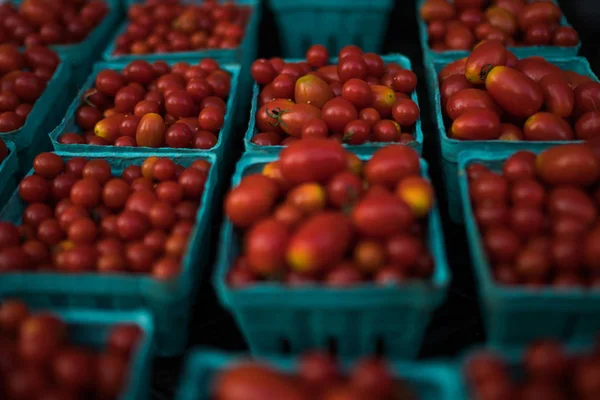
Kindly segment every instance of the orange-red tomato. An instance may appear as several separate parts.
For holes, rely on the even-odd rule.
[[[527,119],[523,130],[525,139],[535,141],[562,140],[570,140],[574,139],[574,134],[573,130],[568,122],[556,115],[548,112],[538,112]]]
[[[489,94],[495,102],[512,115],[519,117],[529,117],[538,111],[542,106],[544,98],[542,90],[539,85],[524,74],[514,69],[503,66],[499,66],[492,69],[489,73],[485,82],[486,88]]]
[[[305,75],[297,80],[295,84],[295,89],[294,100],[298,103],[305,103],[310,104],[318,108],[322,108],[324,104],[332,98],[333,98],[333,93],[327,82],[314,75]]]
[[[341,261],[349,246],[353,235],[352,225],[350,219],[342,213],[334,212],[324,212],[315,215],[302,224],[291,238],[287,252],[287,262],[294,271],[310,274],[323,271]]]
[[[499,40],[486,40],[477,45],[468,57],[465,66],[465,76],[470,83],[475,84],[481,84],[485,82],[487,75],[493,67],[505,65],[507,60],[507,51],[504,45]],[[504,12],[501,8],[499,12]]]

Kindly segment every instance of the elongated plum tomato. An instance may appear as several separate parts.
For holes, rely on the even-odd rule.
[[[225,213],[234,225],[241,227],[248,227],[257,221],[267,216],[273,207],[276,199],[272,192],[265,190],[261,185],[241,185],[231,190],[227,195],[225,201]]]
[[[166,127],[164,120],[159,114],[149,113],[142,117],[138,125],[136,132],[136,144],[141,147],[150,147],[154,148],[161,147],[163,144],[165,139]]]
[[[298,386],[290,379],[281,373],[267,366],[254,363],[239,363],[239,364],[220,373],[215,381],[214,390],[214,394],[216,399],[240,399],[240,392],[245,397],[257,399],[305,400],[308,398],[298,391]]]
[[[305,273],[314,273],[323,271],[341,261],[349,246],[352,238],[352,225],[348,216],[337,212],[323,212],[312,217],[302,224],[290,240],[287,251],[287,262],[294,271]]]
[[[549,141],[574,140],[574,134],[573,130],[568,122],[556,115],[548,112],[538,112],[527,119],[523,130],[525,139],[533,141]]]
[[[469,111],[463,114],[454,121],[451,127],[450,134],[453,139],[466,140],[487,140],[496,139],[500,135],[501,129],[500,120],[497,113],[487,110],[478,110],[476,111]]]
[[[583,140],[600,137],[600,111],[591,111],[582,115],[577,121],[575,125],[575,130],[577,138]]]
[[[334,97],[332,90],[326,82],[318,77],[313,75],[305,75],[297,80],[295,84],[295,100],[297,104],[306,103],[314,106],[318,108],[322,108],[324,104]]]
[[[552,2],[545,1],[543,2],[535,2],[525,5],[518,16],[518,23],[521,30],[525,31],[534,24],[542,22],[547,23],[558,22],[562,14],[559,7]]]
[[[424,2],[419,11],[421,16],[425,22],[437,21],[438,20],[442,21],[446,21],[454,18],[455,14],[455,10],[453,6],[447,2],[434,0],[429,0]]]
[[[438,75],[438,78],[441,84],[442,83],[451,76],[456,75],[465,75],[467,56],[458,60],[452,62],[447,65],[442,69]]]
[[[475,46],[475,47],[467,59],[465,66],[465,76],[470,83],[475,84],[483,84],[489,72],[493,67],[506,65],[507,56],[507,50],[500,40],[486,40]]]
[[[354,225],[360,233],[368,236],[377,237],[384,237],[408,230],[414,221],[414,217],[411,209],[407,203],[398,197],[385,193],[369,194],[356,204],[352,212],[352,220]]]
[[[524,74],[534,81],[539,82],[542,78],[548,74],[556,72],[561,73],[562,71],[560,68],[541,57],[537,56],[533,56],[531,57],[523,58],[518,61],[516,65],[516,69]]]
[[[397,145],[393,145],[381,149],[375,152],[371,158],[366,164],[364,170],[364,174],[367,181],[370,185],[384,185],[391,189],[395,188],[399,181],[408,176],[420,175],[420,166],[418,153],[410,147]]]
[[[522,73],[514,69],[503,66],[499,66],[494,68],[489,72],[485,82],[486,89],[494,101],[510,114],[517,117],[529,117],[538,111],[542,107],[544,98],[541,86]]]
[[[334,140],[326,139],[308,138],[291,144],[281,151],[279,163],[282,175],[286,181],[292,184],[298,184],[308,182],[326,182],[335,174],[346,169],[347,163],[346,152],[340,143]]]
[[[125,116],[124,114],[116,114],[109,117],[103,119],[96,123],[94,127],[94,133],[95,135],[104,139],[110,143],[114,143],[114,142],[120,135],[120,128]]]
[[[256,115],[256,126],[260,132],[271,132],[284,133],[281,125],[277,124],[277,120],[276,116],[280,110],[285,110],[296,103],[286,99],[276,99],[263,105],[258,111]]]
[[[600,177],[600,162],[591,148],[584,144],[567,144],[560,146],[552,147],[538,155],[536,161],[536,168],[538,176],[547,183],[553,185],[566,185],[587,186],[596,182]]]
[[[547,110],[552,113],[562,118],[569,117],[573,112],[575,101],[575,97],[573,89],[571,88],[567,79],[564,73],[554,72],[544,76],[539,82],[544,95],[544,102]]]
[[[244,236],[244,248],[249,267],[254,274],[263,277],[268,277],[282,270],[285,266],[285,259],[287,246],[289,238],[289,233],[287,225],[274,219],[266,219],[253,226],[251,230]]]
[[[446,104],[446,111],[451,120],[455,120],[466,112],[480,110],[496,111],[497,107],[492,98],[483,90],[470,88],[458,91],[449,98]]]
[[[285,109],[280,110],[278,114],[277,122],[282,128],[284,132],[291,136],[300,138],[302,135],[302,130],[306,123],[312,120],[321,118],[321,110],[313,105],[304,103],[302,104],[294,104]]]

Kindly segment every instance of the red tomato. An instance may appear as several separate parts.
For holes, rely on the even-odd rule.
[[[326,122],[330,129],[334,133],[341,133],[349,122],[357,119],[358,115],[357,111],[353,104],[341,97],[336,97],[326,103],[321,110],[322,119]]]
[[[290,145],[280,153],[280,158],[279,163],[283,177],[290,183],[294,184],[298,184],[306,182],[326,182],[335,174],[345,169],[347,164],[346,157],[346,153],[341,144],[333,140],[323,139],[304,139]]]

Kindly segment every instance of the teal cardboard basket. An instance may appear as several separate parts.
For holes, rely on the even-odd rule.
[[[251,142],[252,138],[259,133],[256,127],[256,114],[260,108],[258,105],[258,99],[260,92],[260,88],[258,84],[254,82],[248,129],[245,134],[244,141],[246,151],[273,154],[279,153],[284,147],[280,145],[272,146],[263,146],[257,145]],[[412,133],[416,139],[408,145],[413,148],[420,154],[422,154],[424,138],[422,129],[421,116],[416,123]],[[411,61],[406,57],[399,54],[390,54],[381,56],[386,64],[392,63],[396,63],[405,69],[412,70]],[[390,143],[369,142],[362,145],[343,145],[349,150],[354,152],[360,149],[368,150],[373,152],[383,147],[390,145]],[[411,99],[419,106],[417,91],[415,90],[411,95]],[[305,61],[304,59],[287,59],[286,62],[300,62]],[[333,58],[332,62],[337,63],[337,58]]]
[[[102,50],[105,48],[107,41],[113,33],[114,29],[120,18],[120,0],[104,0],[108,6],[109,10],[105,17],[83,41],[74,44],[60,45],[53,45],[49,47],[55,51],[64,59],[68,61],[71,66],[72,72],[72,77],[69,83],[72,87],[72,91],[76,92],[81,84],[83,84],[89,74],[94,63],[101,58]],[[11,0],[14,4],[18,5],[22,3],[22,0]]]
[[[154,325],[152,319],[147,313],[139,311],[135,312],[107,312],[82,309],[70,310],[58,309],[56,310],[49,310],[64,320],[67,325],[69,340],[75,344],[102,350],[106,345],[110,329],[119,324],[134,324],[140,327],[144,333],[143,337],[130,361],[127,381],[124,390],[117,400],[145,400],[150,398],[151,390],[151,368],[154,355]]]
[[[492,153],[483,151],[462,153],[459,157],[460,169],[460,191],[469,246],[480,298],[488,345],[494,348],[508,351],[520,349],[525,345],[539,338],[555,338],[566,344],[573,345],[592,342],[600,330],[600,289],[566,288],[557,289],[550,286],[532,289],[519,286],[505,286],[497,284],[494,280],[470,202],[468,182],[465,169],[473,163],[480,163],[494,170],[501,170],[502,163],[514,152],[504,149]],[[530,150],[538,153],[544,150],[539,148]]]
[[[18,154],[19,164],[19,176],[25,175],[31,169],[33,160],[37,154],[52,149],[48,136],[48,132],[52,131],[60,122],[71,99],[71,91],[65,90],[68,86],[71,76],[70,66],[61,56],[61,61],[52,78],[48,83],[44,91],[34,104],[32,109],[25,121],[24,125],[15,131],[0,133],[0,138],[7,142],[14,143]]]
[[[150,154],[177,153],[190,155],[207,154],[213,153],[217,155],[220,164],[223,157],[232,155],[230,149],[233,138],[232,126],[237,102],[237,87],[239,75],[239,65],[223,65],[222,68],[231,74],[231,87],[230,94],[227,100],[227,108],[223,126],[219,132],[217,144],[211,149],[204,150],[196,149],[177,149],[166,147],[161,148],[104,146],[81,144],[62,144],[58,142],[61,135],[67,132],[82,132],[76,122],[76,111],[84,102],[84,94],[86,90],[92,87],[99,72],[104,69],[112,69],[121,72],[130,62],[111,62],[109,63],[98,63],[77,96],[70,105],[65,117],[59,126],[50,133],[50,139],[54,150],[80,154],[101,153],[118,155],[139,154]],[[181,60],[171,60],[167,62],[172,65]]]
[[[258,46],[258,32],[261,19],[261,7],[260,0],[235,0],[236,4],[249,5],[252,9],[244,37],[239,47],[235,49],[211,49],[171,53],[156,53],[140,55],[114,55],[116,38],[125,32],[129,21],[123,22],[112,38],[103,54],[104,61],[120,61],[129,62],[139,59],[150,61],[163,60],[167,61],[172,60],[194,62],[207,58],[213,58],[221,64],[226,63],[233,63],[240,64],[241,70],[239,81],[239,88],[240,106],[250,99],[252,80],[250,73],[250,66],[257,56]],[[123,0],[125,7],[125,12],[131,5],[142,3],[146,0]],[[201,2],[204,0],[185,0],[181,2],[192,4]]]
[[[367,52],[380,53],[388,24],[389,16],[394,5],[393,0],[295,0],[269,0],[269,5],[274,14],[281,41],[281,48],[285,57],[304,57],[307,49],[314,44],[324,45],[332,56],[336,56],[342,47],[352,44],[357,45]]]
[[[452,364],[440,361],[412,362],[397,362],[390,362],[390,367],[395,377],[408,385],[420,400],[458,400],[461,392],[460,377],[457,373],[457,368]],[[195,350],[187,357],[184,370],[176,396],[176,400],[210,400],[212,385],[215,374],[244,360],[244,356],[227,354],[208,350]],[[293,372],[297,366],[297,360],[289,357],[269,357],[260,360],[284,372]],[[343,363],[342,367],[347,371],[353,364],[351,363]]]
[[[374,353],[380,344],[389,358],[411,358],[417,355],[432,312],[444,301],[451,274],[446,262],[442,228],[436,205],[430,216],[428,230],[428,245],[436,266],[434,274],[430,281],[414,281],[398,287],[384,287],[368,284],[343,289],[320,287],[291,288],[279,282],[262,283],[241,289],[231,289],[226,282],[227,273],[239,253],[241,238],[236,234],[230,221],[226,219],[222,225],[218,259],[213,283],[222,304],[232,312],[243,332],[253,355],[258,356],[280,354],[288,346],[293,354],[316,348],[326,348],[334,343],[340,357],[345,358]],[[278,156],[246,153],[238,163],[231,187],[237,186],[245,175],[260,172],[266,163],[276,160]],[[363,160],[370,159],[369,153],[357,154]],[[427,165],[422,161],[423,176],[427,176]]]
[[[69,274],[50,272],[33,272],[5,273],[0,280],[0,299],[15,297],[20,298],[36,308],[85,308],[118,311],[142,308],[150,311],[156,323],[156,338],[158,345],[158,354],[162,356],[172,356],[181,354],[186,346],[192,306],[199,283],[200,273],[207,261],[211,224],[211,219],[215,188],[217,181],[215,154],[192,154],[170,153],[152,154],[88,153],[81,155],[88,159],[101,158],[108,161],[111,166],[113,174],[120,174],[128,165],[141,165],[146,158],[152,155],[169,158],[176,163],[186,166],[199,159],[205,159],[212,164],[205,186],[193,231],[190,236],[187,253],[182,262],[182,270],[179,277],[171,281],[161,281],[154,279],[151,275],[83,273],[79,274]],[[16,190],[6,206],[0,214],[0,220],[20,223],[24,205]],[[57,152],[63,159],[67,160],[77,155]]]
[[[478,140],[468,141],[452,139],[447,136],[445,120],[442,114],[438,74],[445,65],[454,60],[443,59],[431,61],[427,67],[427,79],[429,94],[432,98],[432,108],[435,113],[435,119],[441,150],[444,179],[448,196],[448,203],[450,215],[454,222],[461,223],[462,219],[458,183],[458,158],[460,153],[464,151],[483,151],[492,154],[505,151],[514,152],[521,150],[541,150],[557,144],[566,143],[555,141],[512,141],[490,140]],[[564,70],[571,70],[590,77],[598,82],[598,77],[594,74],[587,59],[580,57],[572,57],[570,58],[547,58],[550,62]]]
[[[0,208],[4,206],[12,195],[17,186],[17,175],[19,166],[18,157],[14,143],[7,141],[6,145],[9,152],[7,156],[0,165]]]
[[[569,47],[551,46],[529,46],[509,47],[508,49],[514,53],[519,58],[533,56],[541,56],[545,58],[552,57],[564,58],[577,56],[581,47],[581,42],[574,46]],[[416,12],[416,16],[418,23],[421,46],[425,63],[430,62],[438,58],[449,58],[457,59],[468,56],[471,51],[451,50],[438,52],[434,51],[429,47],[427,25],[420,15],[420,9],[422,5],[426,0],[418,0]],[[560,26],[567,26],[571,27],[564,15],[560,19]]]

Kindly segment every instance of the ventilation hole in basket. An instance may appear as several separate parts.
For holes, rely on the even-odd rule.
[[[337,339],[331,336],[330,336],[327,341],[327,349],[332,356],[336,356],[338,353],[338,346]]]
[[[377,337],[375,344],[375,355],[378,356],[383,356],[385,353],[385,341],[383,337]]]
[[[289,340],[285,338],[281,338],[280,340],[280,344],[281,352],[283,355],[287,355],[291,354],[292,350],[291,344]]]

